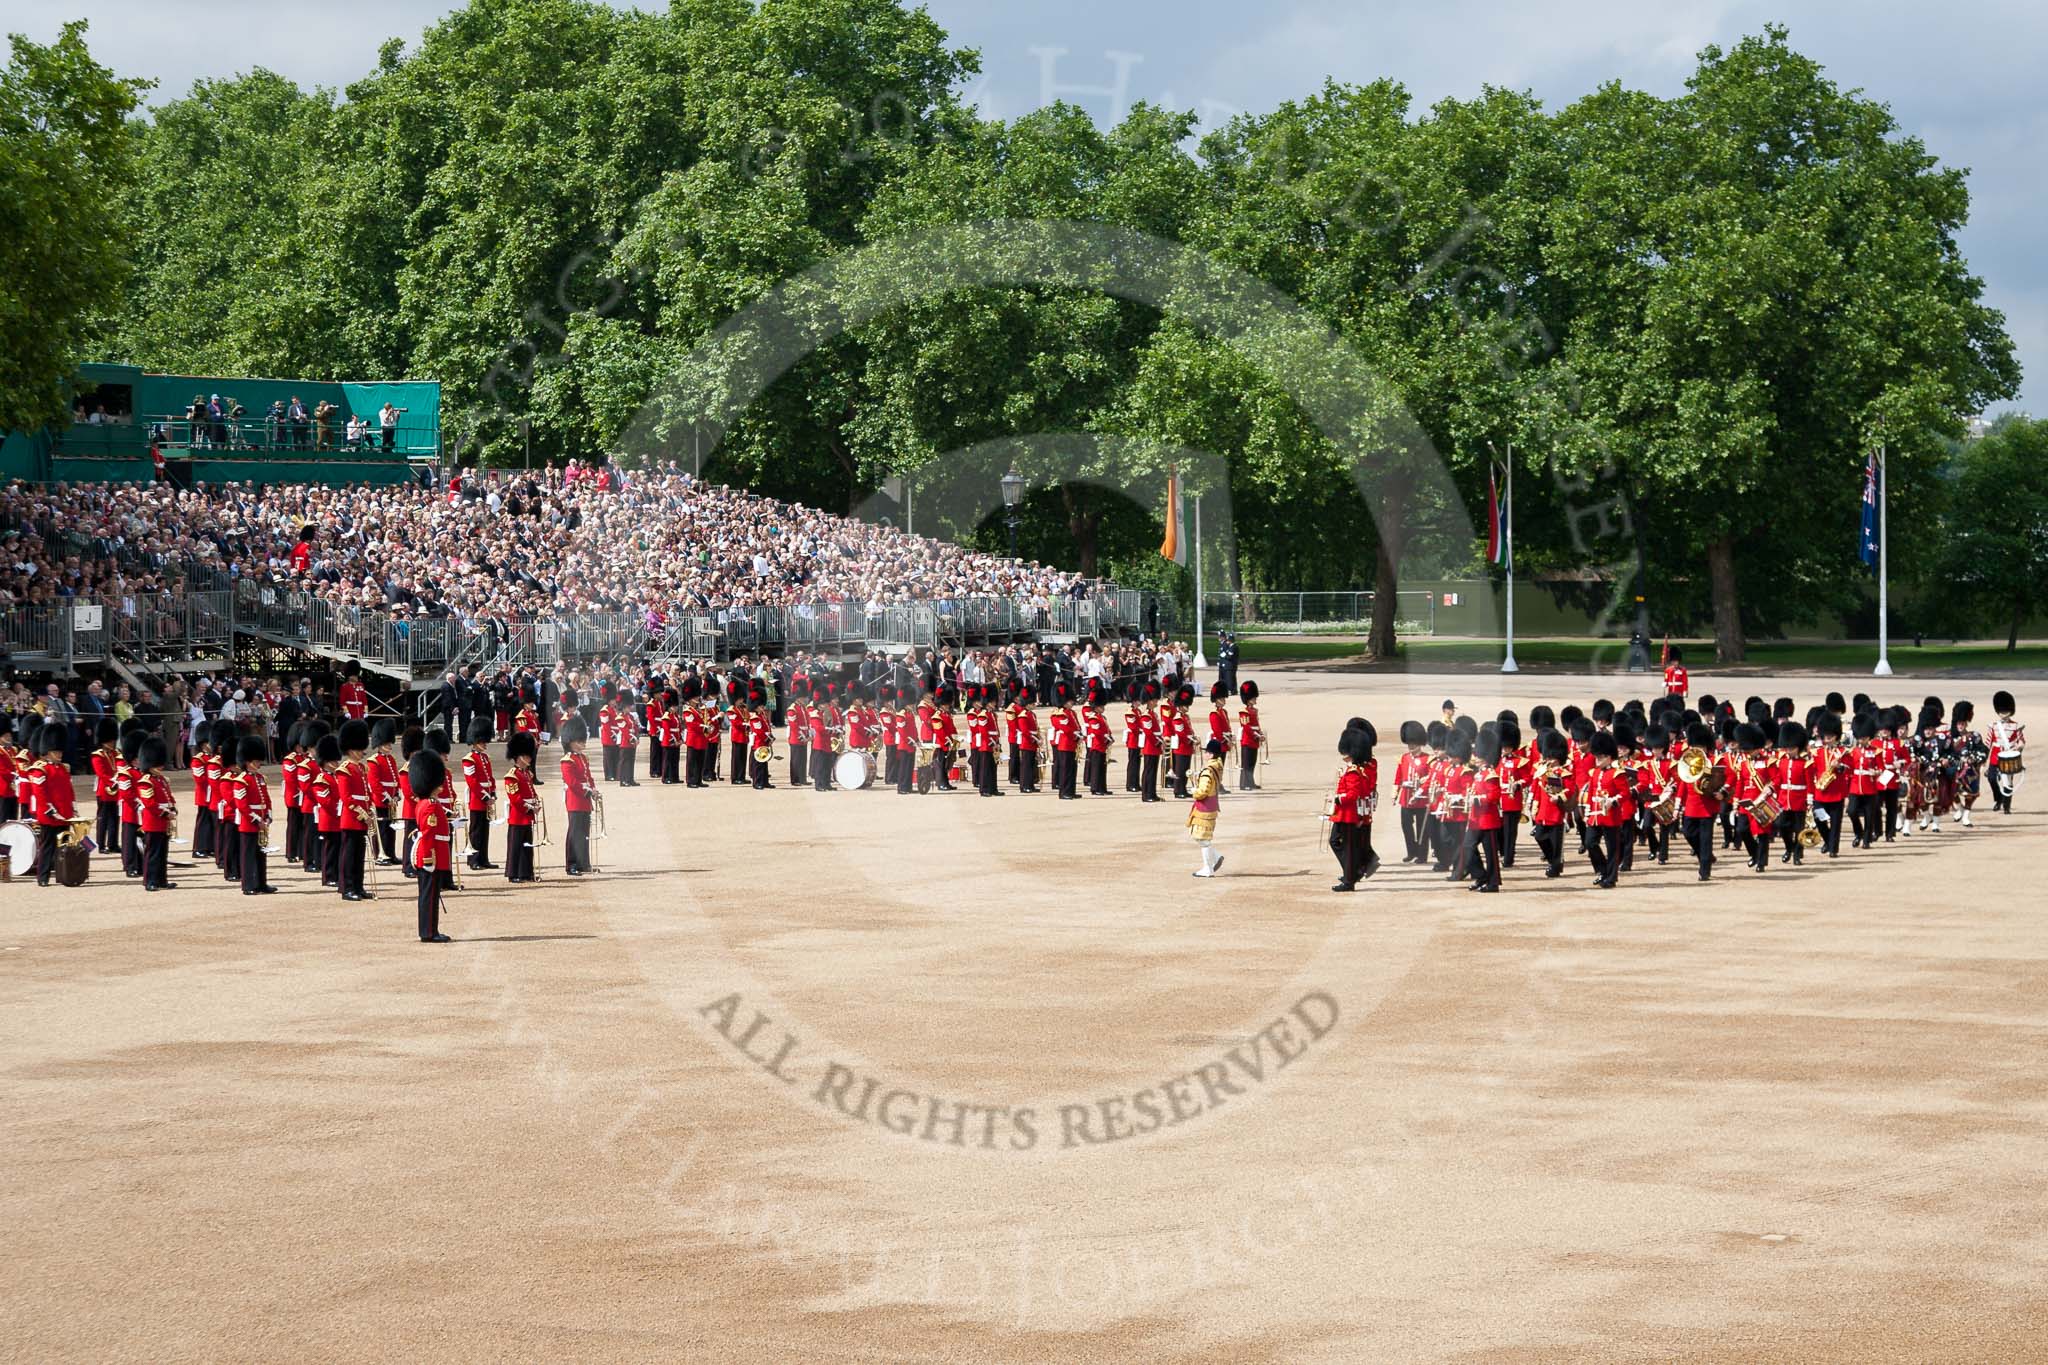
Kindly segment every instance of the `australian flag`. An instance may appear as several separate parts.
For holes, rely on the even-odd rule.
[[[1863,493],[1860,544],[1860,558],[1865,565],[1875,571],[1879,561],[1878,455],[1873,451],[1867,458]]]

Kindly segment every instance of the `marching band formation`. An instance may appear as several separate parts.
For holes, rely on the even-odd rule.
[[[446,732],[367,718],[367,696],[345,692],[339,726],[309,719],[290,729],[273,797],[267,743],[219,720],[197,731],[190,760],[193,870],[204,860],[247,895],[272,894],[271,859],[281,858],[351,903],[375,899],[377,869],[394,868],[413,883],[420,940],[439,943],[442,896],[462,888],[462,871],[501,870],[510,883],[537,882],[536,849],[551,844],[537,761],[544,723],[529,704],[512,717],[502,774],[489,753],[497,728],[488,715],[473,718],[459,759]],[[1022,684],[862,689],[840,677],[798,675],[782,710],[789,786],[824,792],[883,786],[906,796],[969,787],[984,797],[1003,796],[1005,783],[1022,794],[1049,790],[1063,801],[1110,796],[1114,730],[1107,687],[1091,678],[1079,705],[1065,681],[1043,721]],[[773,713],[762,681],[732,669],[722,684],[690,676],[642,695],[608,682],[597,714],[598,772],[588,756],[589,726],[572,710],[554,718],[563,790],[563,868],[570,877],[595,872],[591,841],[605,837],[602,782],[637,788],[641,738],[647,739],[651,779],[699,789],[717,781],[727,753],[731,785],[770,790],[780,766]],[[38,885],[82,882],[87,854],[119,855],[124,874],[151,892],[174,889],[169,854],[181,824],[162,739],[139,720],[102,725],[93,759],[95,812],[80,819],[63,727],[24,721],[22,736],[0,735],[0,826],[23,828]],[[1196,689],[1172,675],[1140,686],[1123,715],[1124,791],[1158,803],[1162,784],[1191,805],[1187,827],[1203,853],[1198,876],[1213,876],[1223,859],[1212,848],[1226,754],[1238,750],[1240,790],[1253,789],[1264,738],[1254,682],[1212,687],[1207,717],[1196,718]],[[491,861],[491,830],[505,826],[504,864]],[[281,843],[272,829],[279,806],[285,815]]]
[[[2025,738],[2010,692],[1993,695],[1994,720],[1979,729],[1973,703],[1926,698],[1917,712],[1833,693],[1800,718],[1791,699],[1687,703],[1683,673],[1666,672],[1667,694],[1652,701],[1532,708],[1527,733],[1514,710],[1479,724],[1446,700],[1440,719],[1404,721],[1392,785],[1406,862],[1488,893],[1517,865],[1519,829],[1527,822],[1544,877],[1563,877],[1569,856],[1586,858],[1596,888],[1612,888],[1642,859],[1667,864],[1676,841],[1706,881],[1721,851],[1740,848],[1751,871],[1839,856],[1845,830],[1852,850],[1972,822],[1981,795],[2007,813],[2023,774]],[[735,669],[722,682],[692,677],[644,695],[607,682],[595,726],[601,766],[593,772],[589,728],[575,711],[553,718],[561,750],[563,872],[580,877],[596,871],[591,843],[605,837],[602,783],[637,788],[641,737],[647,738],[649,777],[668,786],[806,787],[817,792],[885,787],[905,796],[968,787],[983,798],[1048,790],[1061,801],[1110,796],[1116,732],[1106,688],[1090,679],[1078,701],[1063,681],[1043,722],[1022,686],[969,683],[956,689],[862,688],[835,675],[794,677],[780,718],[786,765],[763,683]],[[392,868],[413,883],[420,940],[439,943],[442,897],[463,887],[462,872],[500,871],[509,883],[537,882],[536,851],[552,843],[538,760],[543,725],[529,705],[513,719],[502,773],[488,752],[497,730],[489,716],[473,718],[459,759],[447,732],[366,718],[352,705],[337,727],[307,720],[292,728],[273,799],[267,743],[218,721],[194,736],[190,856],[248,895],[272,894],[271,861],[280,857],[352,903],[375,898],[377,869]],[[83,881],[86,856],[97,849],[150,892],[172,889],[170,847],[183,841],[162,738],[139,721],[102,724],[91,760],[93,817],[81,817],[62,726],[24,722],[20,735],[0,734],[0,836],[15,868],[31,858],[39,885]],[[1266,739],[1255,681],[1210,687],[1208,713],[1197,719],[1197,690],[1173,675],[1140,686],[1122,714],[1123,791],[1145,802],[1189,801],[1186,828],[1202,856],[1196,877],[1214,877],[1224,861],[1214,847],[1228,758],[1236,750],[1238,791],[1253,790]],[[1323,812],[1344,893],[1380,868],[1371,835],[1381,784],[1374,726],[1357,716],[1337,741],[1343,763]],[[491,829],[505,826],[504,864],[491,861]]]
[[[1994,810],[2009,813],[2024,767],[2025,736],[2010,692],[1994,693],[1995,719],[1980,731],[1973,703],[1928,697],[1916,713],[1834,693],[1799,719],[1793,700],[1749,697],[1739,720],[1733,705],[1704,695],[1697,710],[1687,705],[1683,672],[1666,671],[1667,694],[1650,702],[1531,709],[1529,736],[1511,709],[1480,725],[1445,700],[1440,720],[1403,722],[1393,779],[1406,863],[1421,865],[1476,892],[1498,892],[1504,870],[1515,867],[1519,829],[1526,819],[1546,878],[1563,876],[1568,842],[1588,861],[1597,888],[1612,889],[1641,856],[1659,865],[1669,861],[1675,832],[1703,882],[1712,876],[1717,850],[1740,848],[1751,871],[1765,873],[1773,862],[1803,864],[1808,853],[1835,859],[1847,828],[1852,850],[1942,829],[1945,821],[1971,828],[1973,809],[1988,786]],[[1370,839],[1379,783],[1375,728],[1355,717],[1337,741],[1343,764],[1323,811],[1340,874],[1334,890],[1348,893],[1380,867]]]

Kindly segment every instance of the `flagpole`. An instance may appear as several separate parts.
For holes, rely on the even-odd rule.
[[[1514,653],[1514,580],[1512,531],[1513,505],[1512,492],[1513,486],[1512,444],[1510,440],[1507,444],[1506,505],[1503,528],[1504,549],[1506,572],[1506,649],[1501,671],[1505,674],[1517,673],[1519,669]]]
[[[1888,463],[1886,446],[1881,440],[1877,466],[1879,605],[1878,638],[1878,655],[1874,676],[1892,676],[1893,671],[1888,659],[1888,514],[1887,500]]]
[[[1201,498],[1198,494],[1194,500],[1193,539],[1191,547],[1195,568],[1196,618],[1196,648],[1194,666],[1200,670],[1208,667],[1203,647],[1204,631],[1204,593],[1201,545]]]

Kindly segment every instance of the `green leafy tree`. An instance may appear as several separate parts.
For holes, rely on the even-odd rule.
[[[2048,421],[2011,416],[2000,420],[1982,439],[1965,443],[1957,457],[1935,588],[1936,600],[1960,623],[2004,625],[2009,650],[2016,649],[2023,625],[2048,611]]]
[[[1849,603],[1857,591],[1851,545],[1864,451],[1886,439],[1898,488],[1927,487],[1961,414],[2012,392],[2018,379],[2009,341],[1955,245],[1969,205],[1962,172],[1940,168],[1917,139],[1902,136],[1884,105],[1837,88],[1774,27],[1726,52],[1708,47],[1685,95],[1667,102],[1608,86],[1559,118],[1568,175],[1544,258],[1561,321],[1563,382],[1551,388],[1541,426],[1554,471],[1584,491],[1604,536],[1638,538],[1658,582],[1696,578],[1703,563],[1719,661],[1740,661],[1747,632]]]
[[[0,73],[0,429],[33,430],[66,418],[65,382],[93,353],[99,321],[117,306],[129,274],[128,227],[121,206],[134,178],[133,145],[126,122],[149,82],[119,78],[92,59],[85,41],[85,22],[67,23],[55,44],[40,45],[14,34],[9,63]]]

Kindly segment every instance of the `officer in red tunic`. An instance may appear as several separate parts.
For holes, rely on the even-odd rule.
[[[1020,758],[1019,773],[1019,784],[1021,792],[1035,794],[1039,789],[1040,767],[1040,732],[1037,717],[1030,703],[1030,693],[1020,690],[1012,710],[1015,741]]]
[[[564,751],[560,766],[565,792],[567,827],[565,838],[565,869],[570,876],[580,876],[594,870],[589,849],[592,815],[597,797],[589,762],[583,751],[588,732],[580,718],[571,717],[564,725],[561,735]]]
[[[617,783],[624,788],[637,787],[637,758],[640,735],[640,723],[635,713],[636,699],[633,691],[622,689],[618,697],[614,730],[617,753]]]
[[[598,733],[602,759],[602,774],[605,781],[614,783],[617,779],[618,759],[617,726],[620,708],[615,702],[613,683],[607,681],[599,686],[602,702],[598,714]]]
[[[368,693],[360,681],[361,667],[359,662],[352,660],[344,665],[344,676],[338,691],[338,698],[342,716],[347,720],[366,720],[368,712]]]
[[[1145,685],[1134,681],[1130,685],[1124,719],[1124,746],[1126,757],[1124,776],[1124,789],[1128,794],[1142,792],[1143,698]]]
[[[937,705],[933,719],[933,731],[935,750],[936,785],[943,791],[956,790],[952,781],[952,765],[954,756],[958,751],[959,727],[953,709],[957,700],[956,690],[950,686],[941,689],[937,696]]]
[[[1689,674],[1682,661],[1682,650],[1674,646],[1669,648],[1663,672],[1663,685],[1666,694],[1684,701],[1689,692]]]
[[[506,752],[508,764],[504,784],[504,794],[507,805],[507,845],[505,871],[507,880],[515,884],[538,881],[535,865],[533,829],[542,802],[533,780],[534,765],[537,760],[537,746],[532,737],[514,734],[508,741]]]
[[[322,887],[335,886],[339,880],[342,838],[339,822],[338,785],[343,753],[337,736],[322,733],[317,740],[314,752],[317,765],[311,788],[315,833],[312,849],[319,860],[307,870],[319,873]]]
[[[232,810],[240,843],[240,886],[243,895],[274,894],[278,889],[267,882],[267,856],[265,848],[272,819],[272,803],[269,785],[261,768],[269,756],[267,739],[254,735],[242,738],[238,748],[239,769],[232,781]]]
[[[421,942],[442,943],[451,941],[439,928],[443,879],[454,867],[453,813],[434,794],[440,791],[448,777],[444,760],[429,748],[422,748],[410,761],[407,772],[409,788],[416,793],[414,813],[417,835],[412,847],[417,891],[417,933]]]
[[[496,870],[488,856],[489,831],[498,793],[496,775],[487,748],[492,736],[492,725],[488,719],[480,716],[472,720],[467,739],[470,747],[460,763],[468,816],[468,852],[465,865],[472,870]]]
[[[1782,843],[1781,861],[1802,864],[1804,849],[1797,838],[1806,824],[1813,794],[1814,760],[1808,752],[1809,737],[1803,725],[1788,719],[1779,726],[1778,753],[1769,765],[1769,776],[1782,809],[1775,831]]]
[[[1563,733],[1553,728],[1539,729],[1534,747],[1540,762],[1533,771],[1526,802],[1534,840],[1544,860],[1546,878],[1559,878],[1563,871],[1564,830],[1567,810],[1573,796],[1568,770],[1568,743]]]

